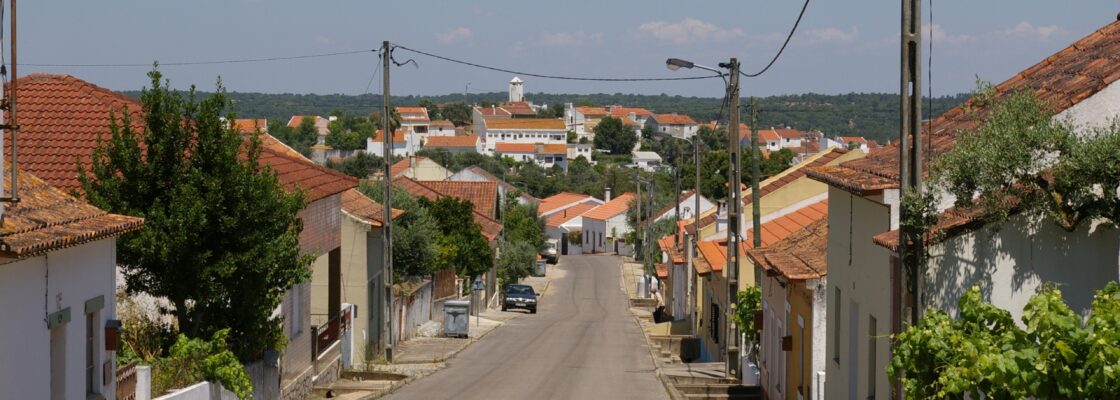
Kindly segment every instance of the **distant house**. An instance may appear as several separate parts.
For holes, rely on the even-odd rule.
[[[578,157],[583,157],[587,161],[593,165],[597,163],[592,160],[593,144],[567,144],[567,157],[569,161],[573,160]]]
[[[646,171],[653,171],[661,167],[662,159],[658,153],[650,151],[634,151],[632,154],[632,161],[635,166]]]
[[[456,135],[455,125],[451,121],[445,120],[432,120],[429,125],[428,130],[428,137],[445,136],[452,136]]]
[[[268,133],[268,128],[267,119],[239,119],[241,118],[233,120],[232,127],[242,133],[250,134],[251,133]]]
[[[583,244],[581,249],[583,253],[614,253],[625,256],[633,254],[633,248],[623,241],[624,236],[633,230],[626,217],[631,202],[637,198],[633,193],[625,193],[615,198],[610,200],[603,204],[582,214],[582,220],[583,224],[582,233]]]
[[[546,220],[546,236],[550,239],[556,239],[559,243],[559,250],[561,255],[575,255],[582,254],[582,248],[581,237],[583,222],[582,218],[583,214],[592,209],[596,208],[598,204],[587,202],[589,203],[580,203],[570,207],[551,213]]]
[[[591,139],[594,137],[594,129],[602,118],[610,114],[605,108],[601,107],[576,106],[571,103],[565,103],[565,109],[564,122],[568,130],[576,132],[579,137]]]
[[[24,171],[17,171],[20,203],[3,202],[4,230],[0,237],[3,260],[0,266],[0,306],[5,312],[0,328],[0,376],[0,387],[8,399],[30,399],[113,398],[116,392],[116,379],[102,379],[116,375],[115,351],[122,344],[106,334],[119,328],[119,319],[116,313],[116,236],[143,228],[143,219],[107,213],[71,196]],[[9,180],[4,180],[4,194],[12,193]]]
[[[453,181],[467,181],[492,182],[496,184],[499,192],[499,197],[503,202],[507,194],[512,193],[519,193],[518,198],[518,203],[523,205],[536,204],[540,204],[539,200],[530,195],[522,189],[518,188],[507,182],[497,177],[478,166],[469,166],[451,176],[446,180]],[[502,203],[498,203],[500,208]]]
[[[869,144],[868,140],[862,137],[856,136],[839,136],[836,140],[843,146],[849,149],[857,149],[866,152],[869,150]]]
[[[424,142],[422,147],[426,149],[447,151],[449,153],[476,153],[479,151],[480,141],[478,136],[470,135],[465,136],[429,136],[426,142]]]
[[[393,135],[391,152],[393,156],[405,157],[413,155],[420,149],[420,140],[417,134],[404,130],[396,130]],[[375,135],[367,140],[366,152],[380,157],[383,153],[384,145],[384,138],[382,130],[377,130]]]
[[[448,179],[453,173],[435,161],[423,156],[409,156],[390,166],[390,172],[392,179],[403,176],[414,180],[435,181]]]
[[[539,216],[547,218],[553,214],[572,207],[582,204],[592,204],[596,206],[604,204],[604,201],[585,194],[562,192],[541,200],[538,209]]]
[[[431,122],[428,111],[425,107],[397,107],[396,109],[400,117],[400,129],[425,136],[429,133],[428,129]]]
[[[678,137],[683,138],[691,138],[697,134],[699,126],[692,118],[686,115],[679,115],[675,114],[657,114],[652,117],[652,126],[654,133],[661,135]]]
[[[325,139],[328,134],[329,136],[329,123],[335,119],[333,116],[326,118],[314,115],[295,115],[290,118],[286,126],[293,129],[298,129],[304,119],[312,119],[319,135],[316,144],[321,146],[325,146]]]
[[[646,126],[653,117],[653,113],[646,109],[642,108],[626,107],[615,105],[613,106],[608,106],[607,108],[611,116],[617,118],[632,121],[639,127]]]
[[[690,190],[681,194],[676,203],[672,203],[657,211],[651,214],[650,218],[655,221],[676,217],[677,204],[679,204],[681,212],[679,220],[684,220],[692,218],[696,204],[696,194],[695,190]],[[700,213],[704,213],[712,209],[716,205],[700,194]]]
[[[530,118],[526,119],[485,119],[479,134],[482,141],[483,154],[493,155],[499,143],[538,144],[566,144],[567,130],[562,120],[556,119]]]
[[[494,151],[494,155],[511,159],[522,162],[533,162],[544,168],[549,168],[556,166],[563,168],[567,168],[567,157],[568,147],[564,144],[552,143],[548,144],[542,143],[498,143]]]

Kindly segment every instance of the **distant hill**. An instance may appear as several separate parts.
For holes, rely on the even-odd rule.
[[[897,94],[881,93],[855,93],[835,95],[811,94],[772,96],[759,98],[759,126],[764,128],[786,126],[801,130],[821,130],[828,135],[863,136],[883,143],[897,136],[899,123],[899,100]],[[242,93],[234,92],[229,95],[239,116],[285,121],[292,115],[301,114],[326,115],[336,109],[350,115],[367,114],[378,109],[382,101],[380,95],[342,95]],[[646,108],[656,113],[676,113],[689,115],[699,122],[707,122],[726,115],[729,111],[722,107],[722,99],[665,95],[595,94],[588,95],[529,93],[525,97],[537,104],[561,105],[567,103],[605,105],[617,104]],[[454,94],[438,96],[393,96],[393,105],[415,105],[423,98],[438,103],[464,102],[486,104],[504,101],[508,95],[503,92],[486,93]],[[932,114],[926,109],[926,114],[934,117],[966,100],[969,94],[952,95],[932,99]],[[139,91],[124,91],[127,96],[138,97]],[[749,112],[743,112],[742,122],[749,122]],[[924,110],[930,104],[928,99],[922,103]]]

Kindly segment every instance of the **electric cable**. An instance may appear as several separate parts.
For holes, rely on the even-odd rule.
[[[160,66],[181,66],[204,65],[250,63],[306,59],[358,54],[373,52],[379,52],[375,49],[370,50],[358,50],[290,56],[284,56],[260,58],[220,60],[202,61],[164,62],[159,63]],[[96,63],[72,64],[51,63],[21,63],[21,65],[29,66],[50,67],[151,67],[153,63],[106,63],[102,64]]]
[[[802,19],[809,4],[810,0],[805,0],[802,8],[797,18],[785,40],[779,50],[764,68],[757,72],[752,74],[745,73],[740,70],[740,74],[746,77],[758,77],[769,70],[783,53],[789,43],[794,35]]]
[[[393,49],[401,49],[422,55],[450,62],[482,69],[518,75],[548,79],[583,81],[626,82],[661,81],[679,81],[721,78],[724,74],[706,76],[688,77],[658,78],[635,78],[593,77],[580,77],[542,74],[519,71],[503,68],[484,65],[456,59],[410,48],[399,44],[392,44]],[[414,60],[411,59],[397,65],[402,65]]]

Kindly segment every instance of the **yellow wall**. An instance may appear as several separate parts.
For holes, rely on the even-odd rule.
[[[809,199],[827,192],[828,185],[824,183],[803,176],[781,188],[766,194],[760,201],[760,215],[765,216],[773,212]],[[852,150],[825,165],[834,165],[854,159],[861,158],[866,154],[857,150]],[[763,182],[759,185],[764,187],[767,183],[775,181],[794,170],[790,169]],[[743,198],[749,198],[751,190],[743,191]],[[808,159],[802,165],[826,153],[822,153]],[[751,211],[748,209],[744,209],[744,216]]]

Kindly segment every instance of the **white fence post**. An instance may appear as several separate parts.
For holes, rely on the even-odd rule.
[[[151,392],[152,388],[151,383],[152,376],[151,375],[151,366],[145,365],[137,365],[135,371],[136,380],[135,393],[135,400],[151,400],[152,398]]]

